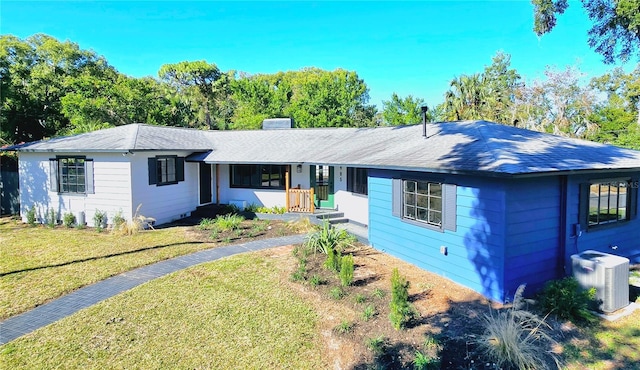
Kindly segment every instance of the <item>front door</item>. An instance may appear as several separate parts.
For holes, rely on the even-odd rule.
[[[199,165],[199,178],[200,200],[200,204],[207,204],[212,202],[212,184],[211,165],[206,163],[200,162]]]
[[[312,164],[310,174],[311,178],[310,179],[311,185],[314,189],[314,201],[316,208],[327,208],[334,209],[334,168],[330,166],[324,165],[313,166]]]

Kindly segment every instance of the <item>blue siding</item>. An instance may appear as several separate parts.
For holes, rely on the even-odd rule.
[[[440,175],[436,175],[378,170],[369,170],[369,240],[374,247],[425,269],[439,274],[468,287],[494,300],[502,302],[507,298],[504,293],[504,280],[505,200],[504,186],[497,180],[455,176],[444,178]],[[392,177],[399,178],[415,178],[457,184],[457,232],[446,231],[441,232],[414,225],[392,216]],[[447,256],[440,253],[441,245],[448,248]]]
[[[628,222],[607,228],[584,230],[580,236],[576,237],[574,231],[574,225],[579,223],[579,199],[580,184],[591,180],[619,178],[640,178],[640,172],[608,173],[604,175],[576,175],[568,177],[567,208],[567,220],[565,262],[566,273],[571,273],[570,260],[571,255],[590,249],[631,258],[632,263],[640,263],[640,220],[638,216]],[[618,246],[614,251],[610,246]]]
[[[561,183],[559,176],[526,179],[508,181],[506,207],[508,214],[506,226],[507,231],[506,244],[505,289],[512,294],[520,284],[527,284],[526,293],[531,294],[544,285],[546,281],[559,277],[559,266],[562,260],[560,255],[561,213],[562,208]]]

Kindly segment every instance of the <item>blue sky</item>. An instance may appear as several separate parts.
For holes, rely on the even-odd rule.
[[[137,77],[156,76],[161,65],[188,60],[204,60],[217,64],[221,70],[235,70],[255,74],[315,67],[331,70],[338,68],[356,71],[370,89],[370,102],[379,106],[395,92],[402,96],[411,95],[425,99],[430,106],[440,103],[451,79],[462,74],[480,73],[499,49],[511,55],[512,66],[528,81],[542,77],[547,65],[563,68],[568,65],[578,65],[587,78],[600,75],[614,67],[602,63],[602,58],[587,46],[587,32],[591,24],[578,1],[572,1],[553,32],[540,38],[533,33],[533,10],[529,1],[442,1],[386,2],[215,2],[211,1],[179,2],[158,1],[72,2],[54,1],[40,2],[3,0],[0,4],[0,32],[25,38],[36,33],[45,33],[62,40],[70,40],[105,57],[120,72]]]

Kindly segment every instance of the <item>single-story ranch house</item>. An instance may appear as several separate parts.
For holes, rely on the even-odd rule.
[[[53,209],[59,219],[67,212],[84,213],[90,226],[96,209],[107,213],[109,220],[119,212],[129,220],[140,205],[140,213],[163,224],[186,216],[199,206],[213,203],[254,204],[267,207],[286,206],[293,211],[311,211],[314,207],[338,210],[350,220],[367,226],[370,245],[477,291],[494,301],[509,301],[519,284],[527,283],[531,292],[547,281],[570,274],[570,255],[589,249],[620,255],[637,262],[640,255],[640,220],[637,216],[640,152],[481,121],[465,121],[394,127],[360,128],[283,129],[280,121],[268,129],[249,131],[211,131],[133,124],[89,133],[24,144],[8,148],[19,152],[21,218],[26,221],[26,212],[34,206],[41,221]]]

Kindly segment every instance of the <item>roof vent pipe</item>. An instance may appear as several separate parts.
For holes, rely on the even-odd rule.
[[[427,138],[427,116],[428,106],[425,104],[421,106],[421,109],[423,117],[423,132],[422,136],[425,138]]]

